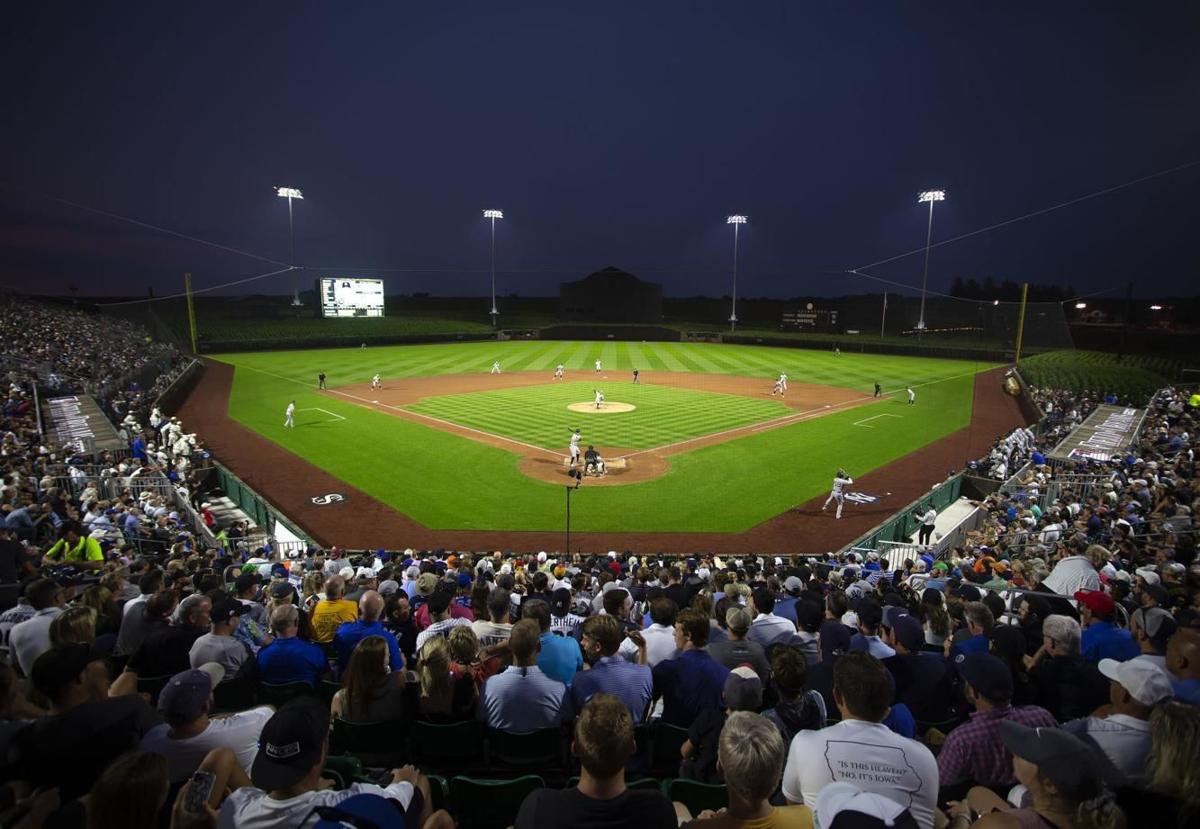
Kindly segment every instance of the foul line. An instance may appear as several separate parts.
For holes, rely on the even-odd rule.
[[[308,411],[312,410],[324,412],[325,414],[343,421],[347,420],[347,417],[341,415],[319,407],[305,407],[297,410],[300,411]]]
[[[852,423],[852,425],[861,426],[872,420],[884,417],[900,418],[902,416],[888,413],[885,413],[877,415]],[[875,428],[872,426],[866,426],[866,428]]]

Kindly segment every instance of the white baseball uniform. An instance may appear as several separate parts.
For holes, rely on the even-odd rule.
[[[373,389],[381,389],[381,377],[379,374],[375,374],[372,379],[371,385]]]
[[[554,378],[557,379],[563,379],[564,373],[564,368],[563,364],[558,364],[555,371]]]
[[[595,393],[595,405],[596,409],[600,409],[605,398],[602,392],[597,390]]]
[[[571,465],[574,466],[580,456],[580,450],[579,445],[581,438],[581,433],[575,430],[570,439],[569,452]]]
[[[294,402],[288,404],[285,413],[285,428],[294,428],[294,417],[295,407]]]
[[[491,374],[497,374],[501,373],[501,367],[499,361],[495,361],[491,368]]]
[[[602,362],[599,358],[595,362],[595,372],[598,373],[602,371]]]
[[[774,385],[772,392],[771,391],[772,396],[778,394],[782,396],[784,393],[784,386],[782,380],[777,380]]]
[[[831,491],[822,509],[824,511],[831,501],[837,501],[836,518],[841,518],[844,498],[843,490],[845,486],[853,484],[853,479],[848,476],[843,478],[839,475],[833,479]]]
[[[909,405],[913,405],[915,401],[915,391],[911,387],[907,387],[906,390]]]
[[[781,373],[779,379],[779,383],[781,384],[783,393],[787,391],[788,385],[787,386],[788,377],[786,373]]]

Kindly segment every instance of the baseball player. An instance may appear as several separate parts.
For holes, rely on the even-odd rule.
[[[293,400],[288,405],[285,411],[285,428],[294,428],[295,424],[294,423],[295,401]]]
[[[853,484],[853,479],[848,476],[844,469],[839,469],[833,481],[831,491],[825,503],[822,507],[822,512],[826,509],[830,502],[836,500],[837,504],[836,511],[836,518],[841,519],[844,499],[844,495],[843,490],[845,486]]]
[[[786,392],[788,385],[788,377],[786,373],[781,373],[779,379],[779,383],[781,384],[782,392]]]
[[[498,360],[493,362],[490,373],[493,374],[501,374],[501,365]]]
[[[639,384],[639,378],[640,372],[638,368],[634,368],[632,374],[633,380],[631,381],[635,384]]]
[[[380,374],[376,373],[373,377],[371,383],[371,389],[378,390],[382,388],[381,378]]]
[[[323,372],[319,372],[318,377],[318,389],[326,389],[326,374]]]
[[[602,361],[599,359],[595,359],[595,373],[597,374],[601,373],[602,369]]]
[[[570,466],[574,467],[578,461],[580,456],[580,450],[579,446],[581,438],[581,429],[575,428],[571,436],[569,448]]]
[[[598,390],[594,390],[595,398],[595,407],[598,411],[601,408],[605,398],[603,393]]]
[[[875,381],[874,386],[874,392],[873,396],[877,398],[882,396],[881,384]]]
[[[778,395],[783,396],[785,387],[782,379],[780,379],[775,381],[773,389],[771,393],[772,396]]]
[[[554,375],[554,380],[562,380],[564,376],[564,365],[560,363],[557,366]]]
[[[909,387],[906,387],[907,400],[908,405],[915,405],[915,392],[910,385]]]

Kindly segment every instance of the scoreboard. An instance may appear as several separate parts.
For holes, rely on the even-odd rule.
[[[318,293],[322,317],[384,317],[384,281],[379,279],[365,279],[346,277],[327,277],[318,279]]]

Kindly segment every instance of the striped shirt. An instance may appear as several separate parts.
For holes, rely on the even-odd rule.
[[[1011,755],[1001,741],[999,730],[1002,720],[1011,720],[1027,727],[1056,727],[1057,723],[1053,715],[1045,709],[1037,706],[1005,706],[985,711],[972,712],[969,721],[951,731],[937,757],[940,785],[948,785],[967,780],[986,786],[1011,784],[1016,782],[1013,772]]]

